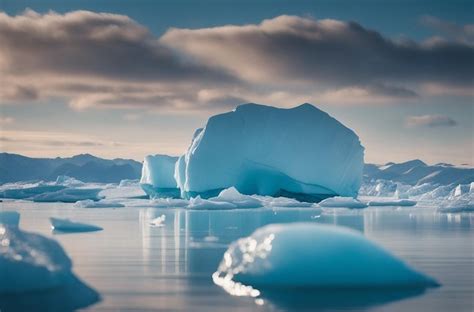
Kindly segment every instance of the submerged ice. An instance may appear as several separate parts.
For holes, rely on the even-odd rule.
[[[213,276],[213,281],[234,295],[241,295],[258,296],[259,292],[255,287],[308,287],[331,288],[424,287],[436,286],[437,282],[425,275],[416,271],[381,247],[365,238],[362,234],[344,227],[310,223],[292,223],[290,224],[276,224],[265,226],[254,232],[251,236],[240,239],[229,246],[217,271]]]

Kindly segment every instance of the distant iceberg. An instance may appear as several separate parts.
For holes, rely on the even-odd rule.
[[[177,183],[174,177],[175,167],[178,157],[174,157],[166,155],[150,155],[145,157],[142,169],[142,175],[140,181],[140,185],[145,192],[152,198],[180,198],[180,191],[177,186]]]
[[[368,202],[368,206],[414,206],[418,203],[416,201],[407,199],[389,199],[385,200],[373,200]]]
[[[309,104],[304,104],[291,109],[284,109],[254,104],[239,105],[234,111],[210,117],[204,129],[198,129],[185,155],[176,160],[162,155],[148,156],[145,160],[141,183],[159,191],[177,186],[181,192],[181,196],[187,198],[199,196],[204,199],[217,196],[225,188],[234,187],[240,193],[247,195],[262,195],[291,197],[303,201],[313,202],[337,195],[353,197],[357,196],[362,179],[364,149],[355,133],[324,112]],[[174,180],[171,179],[171,165],[175,161]],[[151,189],[144,189],[149,194]]]
[[[73,203],[80,200],[98,200],[102,198],[98,194],[104,189],[95,187],[98,185],[91,184],[87,185],[75,179],[65,176],[61,176],[54,182],[45,182],[27,183],[21,182],[5,184],[0,187],[0,198],[19,199],[23,199],[38,202],[64,202]]]
[[[55,231],[66,232],[82,232],[99,231],[104,229],[100,227],[95,225],[84,223],[72,221],[68,219],[64,219],[56,218],[51,217],[50,220],[52,229]]]
[[[96,201],[88,199],[86,200],[82,200],[75,202],[74,207],[79,208],[116,208],[125,207],[125,205],[121,203],[120,203],[116,200],[104,200]]]
[[[437,286],[437,282],[431,278],[414,270],[384,249],[367,239],[360,233],[344,227],[310,223],[293,223],[289,224],[276,224],[265,226],[254,232],[251,236],[240,239],[229,246],[225,253],[217,271],[213,275],[214,282],[233,295],[259,296],[259,288],[271,287],[276,288],[347,288],[418,287],[423,288]]]
[[[338,197],[334,197],[326,199],[320,202],[319,204],[321,207],[332,208],[351,208],[353,209],[366,208],[367,206],[368,205],[358,200],[351,197],[344,197],[336,196]]]

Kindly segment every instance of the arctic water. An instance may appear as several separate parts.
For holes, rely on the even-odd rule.
[[[73,261],[75,274],[100,294],[101,300],[85,309],[92,311],[299,311],[472,311],[474,307],[474,213],[439,213],[435,207],[370,207],[360,210],[326,209],[322,212],[313,208],[265,208],[218,211],[209,210],[201,211],[172,208],[127,207],[112,209],[77,209],[72,204],[58,203],[41,203],[4,201],[1,210],[13,210],[21,213],[20,226],[23,230],[44,234],[59,241]],[[383,291],[379,290],[336,290],[326,291],[319,289],[266,290],[257,298],[231,296],[212,282],[212,276],[230,242],[250,234],[256,229],[266,224],[293,222],[300,221],[342,225],[360,231],[368,238],[383,246],[418,270],[436,279],[442,286],[421,291],[413,289]],[[49,218],[53,216],[95,224],[105,230],[96,232],[62,234],[51,231]],[[48,305],[54,306],[53,302],[45,301],[41,310],[48,310]],[[150,224],[159,216],[162,224]]]

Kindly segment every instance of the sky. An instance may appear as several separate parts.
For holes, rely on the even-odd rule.
[[[83,152],[107,158],[121,157],[141,160],[147,154],[181,155],[189,144],[195,129],[204,126],[209,116],[234,109],[239,104],[251,102],[281,107],[291,107],[308,102],[327,112],[357,133],[366,149],[365,160],[372,163],[399,162],[417,158],[433,164],[441,162],[474,165],[474,5],[472,1],[225,1],[121,1],[117,0],[45,1],[0,1],[0,150],[35,157],[71,156]]]

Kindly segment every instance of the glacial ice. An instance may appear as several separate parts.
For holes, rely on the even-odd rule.
[[[98,293],[86,285],[75,276],[72,271],[72,262],[58,243],[53,240],[37,234],[25,232],[14,226],[0,223],[0,310],[5,311],[75,311],[90,305],[98,301],[100,297]]]
[[[474,191],[473,182],[469,185],[458,185],[454,190],[451,195],[446,198],[442,200],[437,211],[450,213],[463,212],[469,212],[474,211]]]
[[[3,198],[28,200],[38,202],[74,202],[87,199],[96,200],[100,199],[99,193],[103,188],[97,188],[97,184],[89,184],[87,185],[75,179],[64,176],[59,176],[56,182],[44,182],[28,183],[22,182],[5,184],[0,187],[0,197]]]
[[[14,211],[0,211],[0,226],[3,225],[15,227],[19,227],[20,215],[18,212]]]
[[[55,241],[40,235],[26,232],[14,227],[0,225],[0,240],[2,243],[0,247],[0,293],[12,293],[45,289],[56,287],[66,282],[72,275],[71,271],[72,263],[59,244]]]
[[[55,184],[57,185],[61,185],[71,187],[83,186],[84,184],[85,183],[72,177],[67,176],[63,175],[61,175],[57,177]]]
[[[104,229],[101,227],[85,223],[78,222],[69,220],[70,219],[63,219],[50,217],[51,226],[52,230],[56,231],[65,232],[80,232],[99,231]]]
[[[187,207],[188,209],[201,210],[220,210],[233,209],[237,208],[237,205],[233,203],[229,202],[221,201],[217,201],[202,199],[198,194],[198,196],[191,198]]]
[[[367,203],[368,206],[413,206],[417,204],[417,202],[413,200],[405,199],[385,199],[383,200],[372,200]]]
[[[264,196],[254,195],[253,197],[260,200],[262,202],[264,206],[269,207],[308,207],[317,206],[317,204],[306,202],[301,202],[292,198],[282,197],[278,197]]]
[[[310,223],[292,223],[290,224],[274,224],[265,226],[255,231],[251,236],[242,238],[231,244],[225,253],[217,271],[213,275],[214,282],[232,294],[237,295],[257,296],[261,293],[257,288],[271,287],[276,288],[282,287],[301,288],[315,287],[320,288],[373,288],[396,287],[418,287],[422,288],[437,286],[437,282],[431,278],[416,271],[381,247],[367,239],[360,233],[345,227]]]
[[[340,197],[338,196],[336,197],[329,198],[324,200],[319,203],[319,206],[327,208],[334,208],[338,207],[345,208],[352,208],[356,209],[361,208],[366,208],[367,206],[368,205],[358,200],[351,197]]]
[[[99,192],[103,189],[81,188],[65,188],[58,191],[52,192],[47,192],[39,194],[27,199],[37,202],[61,202],[74,203],[81,200],[100,200]]]
[[[170,197],[175,198],[180,196],[180,191],[177,186],[177,183],[174,177],[175,167],[178,157],[174,157],[166,155],[150,155],[145,157],[143,164],[140,184],[142,188],[151,198]]]
[[[166,215],[162,214],[162,215],[150,221],[150,225],[156,227],[160,227],[164,226],[164,223],[166,219]]]
[[[187,197],[194,197],[199,195],[203,198],[209,198],[217,195],[224,189],[234,186],[240,193],[250,195],[254,194],[291,197],[305,201],[316,201],[332,196],[338,195],[355,197],[360,187],[362,176],[364,149],[355,133],[327,114],[309,104],[305,104],[291,109],[284,109],[254,104],[246,104],[237,107],[234,111],[214,116],[209,119],[205,128],[196,132],[195,136],[186,154],[178,159],[175,172],[175,177],[182,194]],[[159,174],[161,168],[153,168]]]
[[[222,190],[217,197],[210,198],[210,200],[220,202],[226,202],[234,204],[237,208],[257,208],[262,206],[262,202],[256,198],[249,195],[244,195],[238,192],[238,190],[234,187],[230,187],[230,188]]]
[[[104,200],[96,201],[88,199],[86,200],[82,200],[75,202],[74,207],[79,208],[118,208],[125,207],[125,205],[117,201],[109,200]]]

